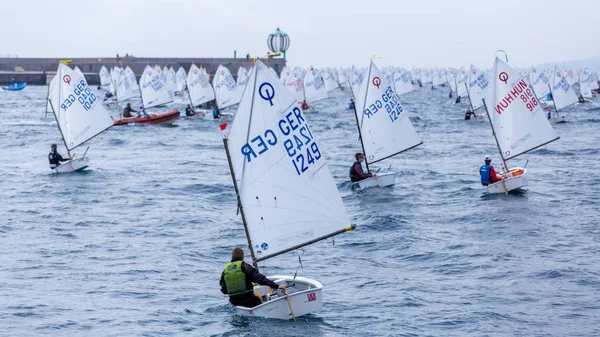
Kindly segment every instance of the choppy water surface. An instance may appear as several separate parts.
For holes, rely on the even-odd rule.
[[[235,317],[217,282],[234,246],[246,247],[217,121],[181,118],[174,127],[115,127],[88,143],[92,169],[85,173],[56,175],[49,170],[46,159],[51,142],[62,144],[56,124],[43,118],[46,87],[29,87],[21,92],[0,92],[0,142],[5,157],[0,166],[0,336],[168,336],[501,336],[600,336],[600,222],[598,165],[600,161],[600,109],[578,105],[566,110],[568,123],[554,126],[561,140],[513,161],[522,165],[529,158],[529,190],[519,195],[484,197],[478,179],[478,168],[486,154],[499,159],[488,122],[464,122],[464,105],[454,105],[443,90],[421,89],[402,97],[425,144],[380,164],[385,171],[390,164],[397,175],[395,187],[352,192],[346,180],[348,168],[360,147],[352,114],[347,108],[349,93],[336,93],[334,97],[316,104],[322,112],[306,116],[329,162],[349,213],[360,229],[305,249],[299,274],[320,280],[324,284],[325,308],[314,315],[300,318],[297,323]],[[298,266],[297,254],[292,253],[267,262],[261,269],[266,274],[293,274]],[[172,106],[183,110],[185,99]]]

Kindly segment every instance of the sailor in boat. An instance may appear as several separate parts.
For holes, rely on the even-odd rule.
[[[123,118],[132,118],[137,116],[132,116],[132,112],[139,112],[137,111],[132,109],[131,104],[129,103],[126,104],[128,105],[124,108],[123,113]],[[138,115],[137,117],[139,117],[139,113]]]
[[[270,280],[260,273],[250,265],[244,262],[244,251],[240,248],[235,248],[232,252],[232,261],[226,264],[220,280],[221,292],[228,295],[230,303],[236,306],[241,306],[250,308],[262,304],[262,299],[256,296],[253,290],[253,283],[277,289],[285,290],[287,288],[283,285],[280,285]]]
[[[469,120],[476,115],[475,114],[474,112],[469,109],[471,108],[467,108],[467,110],[466,110],[464,119],[467,120]]]
[[[305,99],[304,101],[303,101],[301,106],[302,110],[306,110],[310,108],[309,107]]]
[[[350,110],[354,110],[355,108],[355,102],[353,98],[351,98],[348,109]]]
[[[461,96],[460,95],[458,96],[457,97],[455,101],[455,104],[457,104],[461,103]]]
[[[486,156],[485,159],[485,164],[480,167],[480,172],[481,182],[483,186],[487,186],[491,184],[493,184],[501,180],[501,176],[497,175],[494,168],[491,164],[492,160],[490,156]]]
[[[147,113],[142,105],[139,108],[139,116],[147,117],[151,117]]]
[[[10,84],[10,88],[12,88],[16,87],[16,86],[14,78],[12,78]]]
[[[218,108],[214,108],[216,109],[213,109],[213,118],[216,119],[220,118],[222,116]]]
[[[186,116],[190,117],[195,115],[196,114],[194,110],[192,109],[190,104],[188,104],[185,110]]]
[[[356,160],[351,168],[350,167],[349,175],[351,182],[356,182],[372,177],[372,173],[366,173],[364,172],[362,167],[362,163],[364,160],[364,155],[361,153],[356,153],[355,156]]]
[[[60,165],[61,162],[68,161],[68,159],[63,158],[57,151],[57,147],[56,143],[51,145],[51,150],[48,156],[49,161],[49,165],[51,169],[55,169],[56,167]]]
[[[453,93],[452,88],[449,93],[449,98],[453,98]]]
[[[546,116],[549,121],[551,118],[551,108],[548,108],[547,111]]]
[[[109,91],[108,90],[105,94],[105,99],[107,99],[113,97],[113,94]]]

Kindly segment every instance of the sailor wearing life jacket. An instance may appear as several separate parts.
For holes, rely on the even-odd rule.
[[[64,159],[57,151],[57,147],[56,143],[51,145],[51,150],[48,156],[49,161],[49,165],[51,169],[55,169],[56,167],[60,165],[60,162],[68,161],[68,159]]]
[[[352,182],[356,182],[372,177],[372,173],[366,173],[363,171],[362,164],[361,164],[364,160],[364,155],[361,153],[356,153],[355,156],[356,160],[351,168],[350,167],[349,173],[349,177],[351,181]]]
[[[485,159],[485,164],[480,167],[480,174],[481,182],[483,186],[487,186],[490,184],[492,184],[501,180],[499,176],[496,173],[494,167],[490,165],[492,160],[490,156],[486,156]]]
[[[286,290],[286,286],[278,284],[270,280],[260,273],[250,265],[244,262],[244,251],[240,248],[235,248],[232,252],[232,261],[226,264],[220,280],[221,292],[228,295],[230,303],[236,306],[240,306],[250,308],[261,304],[261,300],[254,294],[252,282],[264,286],[268,286],[274,289]]]

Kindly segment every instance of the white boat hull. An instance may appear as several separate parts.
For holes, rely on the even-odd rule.
[[[483,120],[483,116],[482,114],[478,114],[480,115],[471,116],[471,118],[466,121],[481,121]]]
[[[503,180],[487,186],[485,188],[486,193],[492,194],[509,192],[515,190],[519,189],[527,185],[527,169],[519,167],[515,167],[510,169],[507,175],[503,172],[499,175],[503,176],[507,176]],[[519,175],[519,171],[521,172]]]
[[[295,317],[302,316],[320,310],[323,306],[322,291],[323,285],[317,281],[303,277],[283,276],[273,276],[268,278],[277,283],[288,287],[288,293],[292,309]],[[237,313],[241,315],[248,316],[288,320],[293,318],[288,301],[285,295],[281,294],[272,294],[270,299],[255,307],[251,308],[236,306]],[[269,296],[269,287],[259,286],[255,290],[260,296]]]
[[[564,116],[554,116],[549,120],[551,124],[564,123],[566,122],[566,120]]]
[[[363,189],[370,187],[377,187],[375,186],[384,187],[391,186],[395,184],[395,172],[380,174],[374,174],[374,176],[354,183],[353,184],[354,187],[359,187]]]
[[[64,163],[58,166],[53,169],[56,173],[67,173],[78,172],[83,170],[87,168],[89,164],[89,158],[87,157],[81,157],[79,158],[75,158]]]

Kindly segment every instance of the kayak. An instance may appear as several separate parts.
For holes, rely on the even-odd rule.
[[[1,89],[8,91],[19,91],[25,88],[27,84],[26,82],[22,82],[13,87],[4,87]]]
[[[118,119],[120,120],[114,120],[114,125],[138,125],[161,124],[173,124],[180,116],[180,112],[177,110],[173,110],[171,111],[159,114],[154,114],[147,117],[137,117]]]

